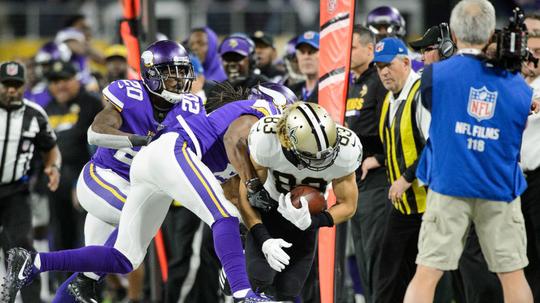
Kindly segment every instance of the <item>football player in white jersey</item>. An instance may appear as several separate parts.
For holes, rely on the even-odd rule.
[[[344,127],[336,125],[328,113],[321,106],[311,103],[297,102],[289,107],[282,116],[273,116],[262,118],[251,129],[248,142],[251,159],[255,171],[240,173],[243,183],[240,187],[240,210],[249,231],[245,245],[248,274],[253,287],[270,295],[279,300],[291,300],[299,295],[308,275],[315,256],[318,228],[344,222],[353,216],[356,210],[358,193],[354,171],[359,167],[362,156],[362,146],[359,139],[355,133]],[[306,199],[301,198],[302,207],[297,209],[291,204],[290,191],[298,185],[307,185],[317,188],[324,193],[330,183],[336,197],[336,204],[318,215],[310,215]],[[256,197],[261,198],[259,184],[264,184],[263,190],[267,191],[272,206],[268,208],[261,207],[253,197],[253,192],[260,192]],[[259,211],[254,211],[247,203],[249,203]]]

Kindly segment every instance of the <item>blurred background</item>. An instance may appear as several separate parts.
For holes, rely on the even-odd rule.
[[[290,38],[307,30],[317,30],[319,25],[319,1],[311,0],[156,0],[157,31],[180,42],[186,38],[191,28],[209,26],[221,36],[236,32],[254,33],[258,29],[274,35],[279,57],[284,50],[284,44]],[[65,27],[66,21],[75,14],[82,14],[87,17],[93,39],[92,44],[97,49],[104,49],[107,45],[120,42],[118,31],[118,25],[122,17],[121,1],[107,0],[45,0],[37,1],[15,0],[2,0],[0,4],[0,61],[12,59],[23,59],[32,56],[43,43],[54,38],[57,32]],[[406,19],[408,39],[413,39],[419,36],[430,26],[448,20],[451,8],[459,0],[357,0],[355,23],[364,23],[367,12],[380,5],[391,5],[399,9]],[[513,7],[519,5],[528,11],[540,9],[540,0],[493,0],[498,16],[500,25],[505,23]]]

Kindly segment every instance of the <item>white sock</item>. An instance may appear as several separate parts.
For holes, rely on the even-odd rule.
[[[36,254],[36,256],[34,260],[34,265],[39,271],[41,268],[41,263],[40,254],[38,254],[40,253]]]
[[[245,289],[234,292],[233,295],[234,298],[244,298],[246,296],[250,289],[248,288],[249,289]]]

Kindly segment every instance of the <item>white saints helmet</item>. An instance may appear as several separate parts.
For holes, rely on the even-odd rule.
[[[332,165],[337,156],[339,147],[339,139],[336,124],[326,110],[317,104],[304,102],[297,102],[289,107],[284,113],[277,126],[281,144],[290,152],[292,152],[298,163],[296,163],[299,168],[307,168],[311,170],[318,171],[325,169]]]

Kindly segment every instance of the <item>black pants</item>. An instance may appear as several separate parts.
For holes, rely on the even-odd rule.
[[[0,236],[0,245],[6,256],[9,249],[16,247],[22,247],[31,251],[35,251],[32,245],[33,240],[30,201],[29,191],[23,190],[9,195],[0,197],[0,225],[1,229]],[[41,302],[40,297],[41,282],[38,276],[29,286],[22,289],[21,294],[24,303]]]
[[[368,303],[373,303],[374,278],[379,267],[381,257],[380,253],[387,217],[392,207],[391,203],[388,199],[388,191],[389,187],[385,170],[385,168],[370,170],[365,180],[359,183],[359,193],[357,210],[353,218],[351,218],[351,231],[354,242],[355,254],[366,301]]]
[[[525,274],[534,296],[536,302],[540,302],[540,167],[534,171],[527,173],[528,188],[522,195],[522,210],[525,220],[525,224],[527,235],[527,255],[529,260],[529,264],[525,269]]]
[[[381,261],[379,265],[379,270],[376,272],[374,286],[374,302],[381,303],[392,303],[403,302],[404,296],[408,285],[415,273],[416,267],[415,261],[418,253],[418,239],[422,218],[421,214],[406,215],[402,214],[393,207],[387,219],[380,255]]]
[[[162,230],[164,234],[167,249],[168,265],[168,279],[165,288],[165,298],[164,302],[173,303],[178,302],[185,280],[190,270],[190,260],[193,252],[192,247],[192,243],[196,232],[200,225],[201,220],[189,210],[183,207],[176,207],[172,206],[169,211],[162,226]]]
[[[282,272],[277,272],[270,267],[262,251],[249,232],[247,236],[245,250],[248,275],[253,288],[257,290],[273,296],[276,300],[292,300],[301,294],[308,275],[317,275],[317,270],[311,271],[315,255],[318,231],[319,230],[309,229],[303,233],[303,238],[295,238],[294,241],[287,239],[286,235],[280,236],[273,234],[273,238],[283,238],[292,244],[291,249],[284,248],[291,258],[289,263]]]
[[[479,241],[473,224],[470,229],[464,250],[459,262],[459,269],[451,272],[453,283],[458,303],[503,303],[503,298],[502,287],[498,279],[497,275],[489,271],[480,247]]]

